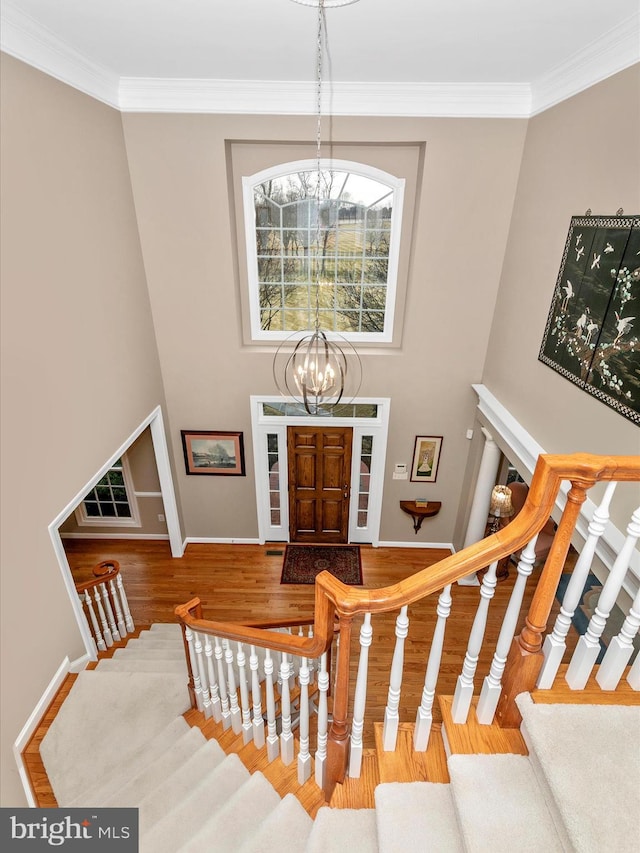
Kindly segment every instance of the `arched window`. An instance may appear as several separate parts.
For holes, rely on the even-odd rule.
[[[363,342],[392,341],[404,180],[364,164],[341,160],[320,160],[320,172],[316,160],[307,160],[279,165],[243,179],[252,339],[279,341],[297,330],[314,328],[317,293],[320,325],[324,330],[338,332],[347,339]]]

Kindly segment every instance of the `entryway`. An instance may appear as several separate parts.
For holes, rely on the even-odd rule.
[[[287,438],[289,502],[289,534],[291,542],[344,543],[348,541],[352,446],[353,432],[352,427],[322,427],[305,425],[287,427]]]

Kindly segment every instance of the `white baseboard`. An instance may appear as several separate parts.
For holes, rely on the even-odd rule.
[[[186,537],[183,542],[183,546],[185,547],[189,544],[264,544],[257,538],[235,538],[213,537]]]
[[[452,543],[425,542],[403,541],[380,541],[376,547],[401,548],[441,549],[449,549],[452,553],[456,553]]]
[[[71,532],[69,533],[60,533],[61,539],[103,539],[148,540],[169,540],[169,534],[117,533],[83,533]]]
[[[30,807],[37,807],[26,770],[22,757],[22,754],[54,698],[71,669],[69,658],[65,657],[19,734],[13,745],[13,752],[27,800]]]

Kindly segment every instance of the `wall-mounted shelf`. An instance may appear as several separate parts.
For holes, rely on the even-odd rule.
[[[400,501],[400,508],[406,513],[412,517],[413,521],[414,532],[417,534],[421,527],[423,520],[426,518],[432,517],[438,514],[441,508],[441,501],[429,501],[426,506],[416,506],[415,501]]]

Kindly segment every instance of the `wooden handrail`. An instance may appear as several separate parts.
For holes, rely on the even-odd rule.
[[[75,585],[77,592],[82,592],[105,583],[116,577],[120,572],[119,562],[112,560],[108,560],[97,564],[92,571],[95,577],[93,580],[86,581]]]
[[[201,619],[200,599],[195,598],[174,610],[179,620],[194,630],[297,655],[316,657],[329,649],[332,640],[334,620],[338,618],[340,626],[340,651],[335,682],[334,717],[330,733],[325,795],[328,799],[335,785],[345,774],[348,736],[347,713],[348,704],[350,636],[353,617],[358,614],[387,612],[411,604],[480,569],[523,548],[544,526],[552,512],[561,483],[567,480],[572,483],[564,513],[544,567],[522,634],[514,642],[505,673],[505,687],[498,711],[503,725],[516,725],[515,694],[534,686],[539,667],[542,638],[576,521],[587,491],[597,482],[614,480],[631,482],[640,480],[640,456],[597,456],[589,454],[541,455],[538,459],[525,504],[511,523],[492,535],[393,585],[376,589],[346,586],[326,570],[317,575],[315,586],[314,634],[312,638],[288,635],[256,627]]]

